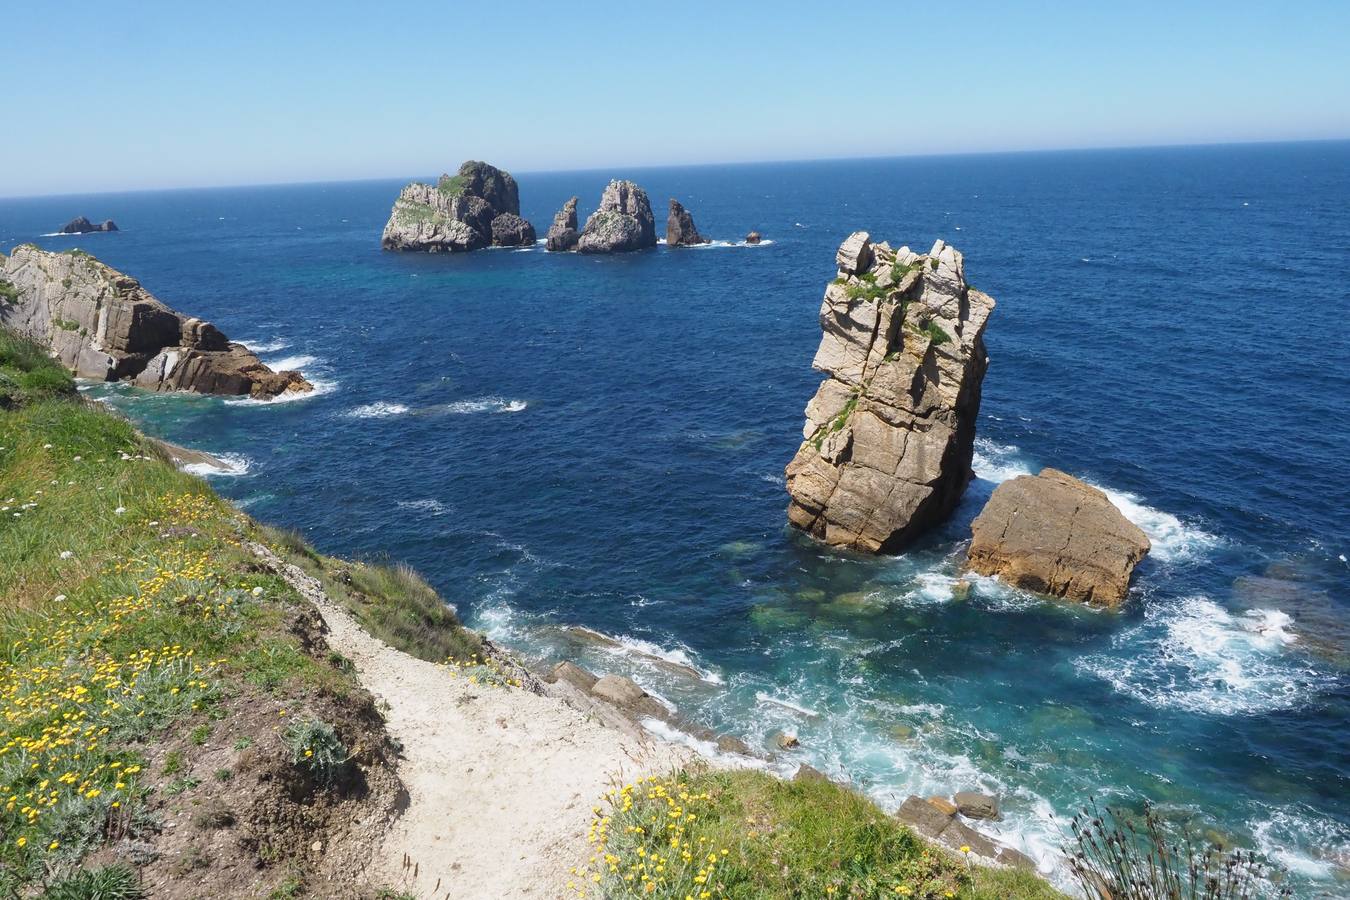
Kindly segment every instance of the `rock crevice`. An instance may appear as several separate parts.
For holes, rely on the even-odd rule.
[[[790,523],[829,544],[869,552],[895,552],[950,514],[968,484],[982,380],[988,362],[982,335],[995,301],[965,282],[962,254],[939,239],[927,254],[872,243],[867,232],[855,232],[842,243],[835,257],[839,276],[827,286],[820,312],[822,339],[812,366],[827,375],[807,405],[802,444],[786,470]]]

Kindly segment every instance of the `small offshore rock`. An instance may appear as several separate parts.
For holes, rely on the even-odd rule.
[[[1041,593],[1115,607],[1125,599],[1133,569],[1150,550],[1150,542],[1144,532],[1128,520],[1103,492],[1059,470],[1046,468],[1037,475],[1022,475],[1000,484],[972,525],[972,541],[967,553],[970,568],[982,574],[995,575],[1016,586]]]
[[[496,246],[533,246],[536,240],[536,234],[533,225],[518,215],[509,212],[498,214],[491,222],[492,243]]]
[[[800,746],[800,742],[796,735],[783,732],[777,732],[774,738],[774,742],[778,749],[783,750],[788,750],[796,748]]]
[[[956,809],[965,817],[978,819],[996,819],[999,815],[999,803],[996,797],[978,792],[966,791],[956,793],[953,799]]]
[[[666,239],[667,246],[689,246],[710,243],[707,239],[701,236],[695,226],[691,215],[678,200],[672,197],[669,201],[669,210],[667,222]]]
[[[574,250],[579,239],[577,209],[578,198],[574,196],[569,199],[555,216],[546,236],[546,250],[556,252]]]
[[[60,229],[59,234],[81,234],[99,232],[115,232],[119,230],[116,224],[110,218],[99,224],[94,224],[87,217],[79,216],[69,222]]]
[[[517,246],[534,243],[535,233],[532,225],[520,217],[518,186],[509,173],[485,162],[470,160],[463,163],[455,176],[442,175],[436,185],[414,182],[404,187],[394,205],[381,237],[381,248],[394,251],[465,252],[491,246]]]
[[[757,231],[751,231],[746,235],[745,242],[747,244],[753,245],[761,243],[762,239],[762,235]]]
[[[655,221],[646,192],[632,181],[614,180],[604,189],[598,209],[588,218],[577,243],[577,250],[582,253],[593,254],[628,252],[657,246]]]

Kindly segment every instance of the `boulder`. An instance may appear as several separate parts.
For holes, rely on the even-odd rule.
[[[119,230],[117,226],[110,218],[99,224],[92,223],[87,217],[79,216],[69,222],[59,230],[59,234],[81,234],[99,232],[115,232]]]
[[[757,231],[750,231],[745,238],[745,243],[752,245],[759,244],[762,240],[762,235]]]
[[[953,822],[953,814],[946,813],[918,796],[909,796],[894,815],[898,820],[920,834],[934,839]]]
[[[550,683],[563,682],[569,683],[588,693],[599,680],[597,676],[585,669],[569,661],[563,661],[556,665],[547,679]]]
[[[1061,471],[1046,468],[1037,475],[1018,476],[999,485],[971,527],[973,536],[968,552],[969,567],[982,574],[995,575],[1016,586],[1041,593],[1107,606],[1116,606],[1125,599],[1132,572],[1151,547],[1147,536],[1121,513],[1101,491]]]
[[[533,246],[536,240],[535,228],[530,223],[515,213],[500,213],[492,219],[490,227],[492,238],[492,243],[497,246]]]
[[[960,852],[969,852],[988,859],[995,859],[1001,846],[959,820],[952,820],[937,836],[937,840],[951,849]]]
[[[577,208],[578,198],[574,196],[569,199],[555,216],[546,236],[546,250],[557,252],[575,249],[579,238],[578,228]]]
[[[0,280],[14,286],[16,302],[0,304],[0,324],[51,348],[55,357],[78,376],[102,380],[127,380],[146,389],[272,398],[284,393],[311,391],[313,386],[296,371],[274,372],[243,345],[233,343],[212,323],[175,312],[144,289],[137,280],[107,266],[85,252],[52,253],[24,244],[7,257],[0,256]]]
[[[590,688],[591,694],[605,701],[624,708],[635,706],[644,698],[648,696],[646,692],[632,680],[622,676],[609,674],[601,677]]]
[[[792,779],[794,782],[815,781],[829,781],[828,777],[823,773],[811,766],[806,764],[800,764]]]
[[[999,803],[996,797],[973,791],[964,791],[956,793],[953,799],[955,808],[960,814],[969,818],[984,819],[996,819],[999,815]]]
[[[926,798],[926,802],[930,804],[943,813],[948,816],[954,816],[958,811],[957,806],[945,797],[937,796],[931,796]]]
[[[654,218],[647,195],[644,190],[631,181],[614,180],[604,189],[598,209],[587,220],[577,243],[577,250],[582,253],[594,254],[626,252],[653,247],[657,244]]]
[[[956,506],[972,476],[971,463],[982,381],[988,362],[982,335],[995,301],[964,282],[962,255],[939,240],[927,255],[873,244],[866,232],[856,232],[843,241],[837,253],[838,276],[827,286],[819,315],[823,336],[812,365],[826,376],[806,407],[802,443],[786,470],[789,523],[828,544],[868,552],[897,552],[947,517]]]
[[[455,176],[442,175],[436,185],[414,182],[404,187],[394,205],[381,237],[381,245],[386,251],[465,252],[491,246],[517,246],[534,243],[535,233],[532,225],[520,217],[518,186],[510,174],[486,163],[472,160],[463,163]]]
[[[781,750],[787,750],[794,749],[800,746],[799,740],[796,735],[783,732],[777,732],[773,737],[774,745]]]
[[[716,737],[715,745],[720,752],[737,754],[745,756],[754,756],[754,753],[746,742],[737,737],[729,735],[720,735]]]
[[[710,242],[699,234],[694,224],[691,214],[676,199],[669,199],[669,210],[667,222],[666,239],[667,246],[687,246],[705,244]]]

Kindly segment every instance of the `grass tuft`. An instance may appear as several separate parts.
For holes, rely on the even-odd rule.
[[[52,884],[41,896],[42,900],[139,900],[147,895],[140,885],[135,872],[124,864],[114,864],[91,870],[81,870]]]

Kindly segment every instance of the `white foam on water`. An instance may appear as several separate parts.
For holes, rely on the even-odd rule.
[[[451,510],[437,499],[427,498],[409,501],[398,501],[396,505],[401,509],[412,510],[426,513],[433,516],[443,515]]]
[[[282,338],[276,338],[269,340],[243,340],[236,342],[242,344],[256,354],[262,354],[276,352],[290,347],[290,341]]]
[[[216,464],[204,462],[194,463],[183,466],[182,470],[188,473],[204,477],[212,476],[229,477],[243,476],[252,468],[252,461],[246,456],[239,454],[225,453],[223,454],[211,454],[220,464]]]
[[[715,743],[697,738],[690,734],[658,719],[647,717],[639,721],[642,727],[663,740],[687,747],[702,757],[718,761],[724,764],[738,767],[762,769],[768,767],[765,761],[737,754],[724,753],[718,749]]]
[[[520,400],[510,400],[495,396],[478,398],[452,402],[441,407],[444,411],[454,414],[470,414],[486,412],[511,413],[522,411],[526,409],[528,405],[526,401]]]
[[[749,248],[769,246],[775,243],[772,239],[763,239],[757,243],[749,243],[744,240],[736,241],[712,240],[707,243],[694,245],[687,245],[681,249],[700,250],[738,248]]]
[[[403,404],[383,401],[377,401],[372,403],[356,407],[348,411],[345,416],[351,418],[386,418],[404,414],[409,411],[409,407]]]
[[[669,649],[643,639],[620,635],[616,636],[595,632],[618,646],[605,647],[606,652],[640,658],[644,656],[655,658],[692,671],[704,682],[719,685],[724,684],[724,679],[720,674],[697,664],[692,655],[692,651],[685,647]]]
[[[223,402],[232,405],[250,405],[271,406],[308,400],[334,392],[339,386],[338,382],[331,380],[325,380],[309,378],[313,390],[305,392],[295,391],[289,391],[272,398],[256,397],[243,397],[229,398]]]
[[[320,363],[320,359],[311,355],[300,354],[275,359],[263,360],[267,365],[275,371],[301,371]]]
[[[796,700],[773,696],[763,691],[757,691],[755,697],[761,703],[770,703],[812,718],[818,718],[822,716],[820,712],[805,706]]]
[[[1343,868],[1350,864],[1350,830],[1341,824],[1287,807],[1272,810],[1270,817],[1248,824],[1259,851],[1293,874],[1315,880],[1325,880],[1334,877],[1338,868]]]
[[[1144,505],[1140,497],[1087,481],[1104,492],[1125,517],[1145,532],[1151,543],[1150,556],[1164,562],[1178,562],[1196,559],[1220,543],[1219,538],[1195,526],[1185,523],[1175,515]],[[1018,476],[1033,473],[1032,467],[1021,455],[1018,447],[1010,445],[1000,445],[985,439],[977,439],[971,466],[978,478],[997,484]]]
[[[1255,609],[1234,615],[1204,596],[1195,596],[1173,603],[1156,603],[1147,610],[1143,623],[1118,635],[1113,642],[1124,654],[1098,654],[1079,659],[1075,664],[1079,670],[1108,682],[1118,691],[1155,707],[1177,709],[1209,715],[1249,715],[1297,707],[1311,701],[1316,694],[1333,683],[1334,678],[1315,669],[1311,661],[1291,648],[1298,639],[1289,629],[1293,619],[1278,609]]]

